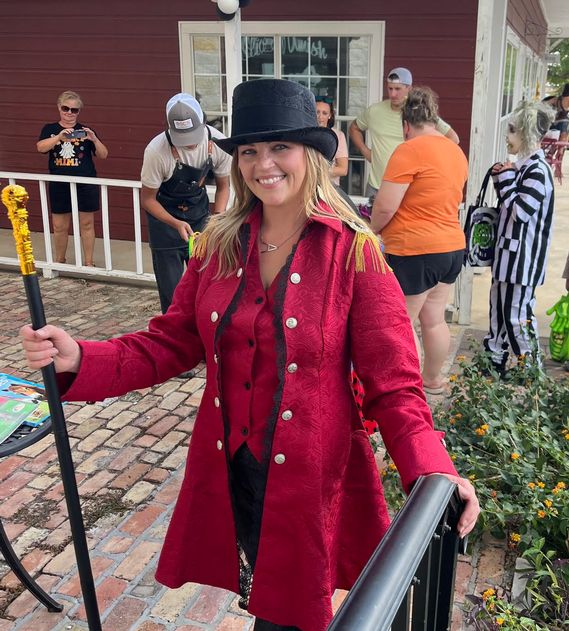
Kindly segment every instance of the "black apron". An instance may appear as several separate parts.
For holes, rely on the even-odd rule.
[[[208,195],[205,186],[205,180],[208,173],[213,168],[212,155],[212,145],[210,128],[206,126],[208,137],[208,155],[205,165],[201,168],[195,168],[180,162],[179,156],[175,155],[176,163],[172,176],[161,184],[156,196],[157,200],[170,215],[189,224],[193,231],[202,231],[210,212]],[[150,247],[155,250],[186,248],[188,244],[175,229],[147,213],[149,238]],[[175,151],[170,139],[168,132],[166,134],[171,150]]]

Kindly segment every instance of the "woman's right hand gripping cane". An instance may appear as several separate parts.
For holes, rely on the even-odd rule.
[[[35,331],[30,325],[25,325],[19,330],[27,362],[30,368],[37,369],[43,368],[53,362],[57,373],[68,372],[78,373],[81,360],[81,350],[79,344],[68,334],[62,329],[51,325],[47,325]]]

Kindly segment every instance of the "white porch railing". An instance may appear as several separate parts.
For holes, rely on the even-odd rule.
[[[28,183],[37,182],[39,188],[45,255],[44,259],[36,257],[36,268],[41,269],[44,276],[50,278],[56,276],[59,272],[66,273],[72,272],[79,275],[107,279],[137,281],[145,283],[155,283],[154,273],[144,271],[143,252],[143,245],[141,230],[140,181],[100,178],[74,177],[0,171],[0,180],[1,184],[18,184],[28,187]],[[81,246],[77,194],[77,184],[99,185],[101,195],[101,206],[104,262],[103,266],[92,267],[83,265]],[[72,236],[75,259],[75,263],[56,263],[53,258],[46,182],[70,182],[72,213]],[[109,188],[131,188],[132,198],[132,218],[134,230],[134,262],[130,269],[122,269],[113,263],[110,228]],[[19,268],[19,263],[14,249],[14,256],[0,256],[0,265]],[[215,191],[214,187],[208,187],[209,199],[213,201]]]
[[[37,182],[39,187],[45,254],[45,260],[36,258],[36,268],[41,269],[45,277],[53,277],[59,272],[78,272],[82,275],[121,279],[134,279],[147,282],[154,282],[154,274],[144,272],[143,263],[141,231],[140,182],[127,180],[100,178],[59,176],[53,175],[7,172],[0,172],[0,180],[7,180],[11,184],[19,184],[27,187],[29,182]],[[112,260],[108,187],[132,189],[132,216],[135,236],[134,247],[134,270],[115,269]],[[88,267],[83,265],[81,246],[77,194],[77,184],[85,184],[98,185],[100,189],[103,238],[104,266],[100,267]],[[46,182],[70,182],[72,215],[72,235],[75,258],[75,263],[58,263],[53,260]],[[18,258],[12,257],[0,256],[0,264],[10,266],[19,267]]]

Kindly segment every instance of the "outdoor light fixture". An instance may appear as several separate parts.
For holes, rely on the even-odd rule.
[[[217,13],[220,19],[224,21],[228,21],[234,18],[237,10],[246,6],[250,4],[250,0],[211,0],[217,3]]]

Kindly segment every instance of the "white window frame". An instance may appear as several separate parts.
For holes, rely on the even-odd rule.
[[[368,86],[367,103],[372,104],[383,99],[384,56],[385,42],[385,21],[261,21],[242,21],[241,26],[241,36],[277,36],[364,37],[370,37],[368,68]],[[179,24],[179,33],[181,84],[182,90],[194,94],[195,90],[193,60],[192,36],[201,35],[223,36],[225,32],[223,22],[215,21],[181,22]],[[280,76],[280,46],[275,51],[275,76]],[[364,159],[364,183],[368,180],[369,164]],[[351,120],[352,116],[337,116],[337,120]]]
[[[338,36],[342,37],[357,36],[370,36],[369,63],[368,103],[373,103],[381,100],[383,93],[383,81],[384,67],[385,25],[384,21],[310,21],[304,22],[294,21],[260,22],[242,21],[241,26],[242,36]],[[181,85],[183,90],[194,94],[195,90],[193,76],[193,53],[191,35],[224,35],[224,22],[212,21],[202,22],[179,22],[180,65],[181,69]],[[280,50],[276,50],[276,69],[280,67]]]

